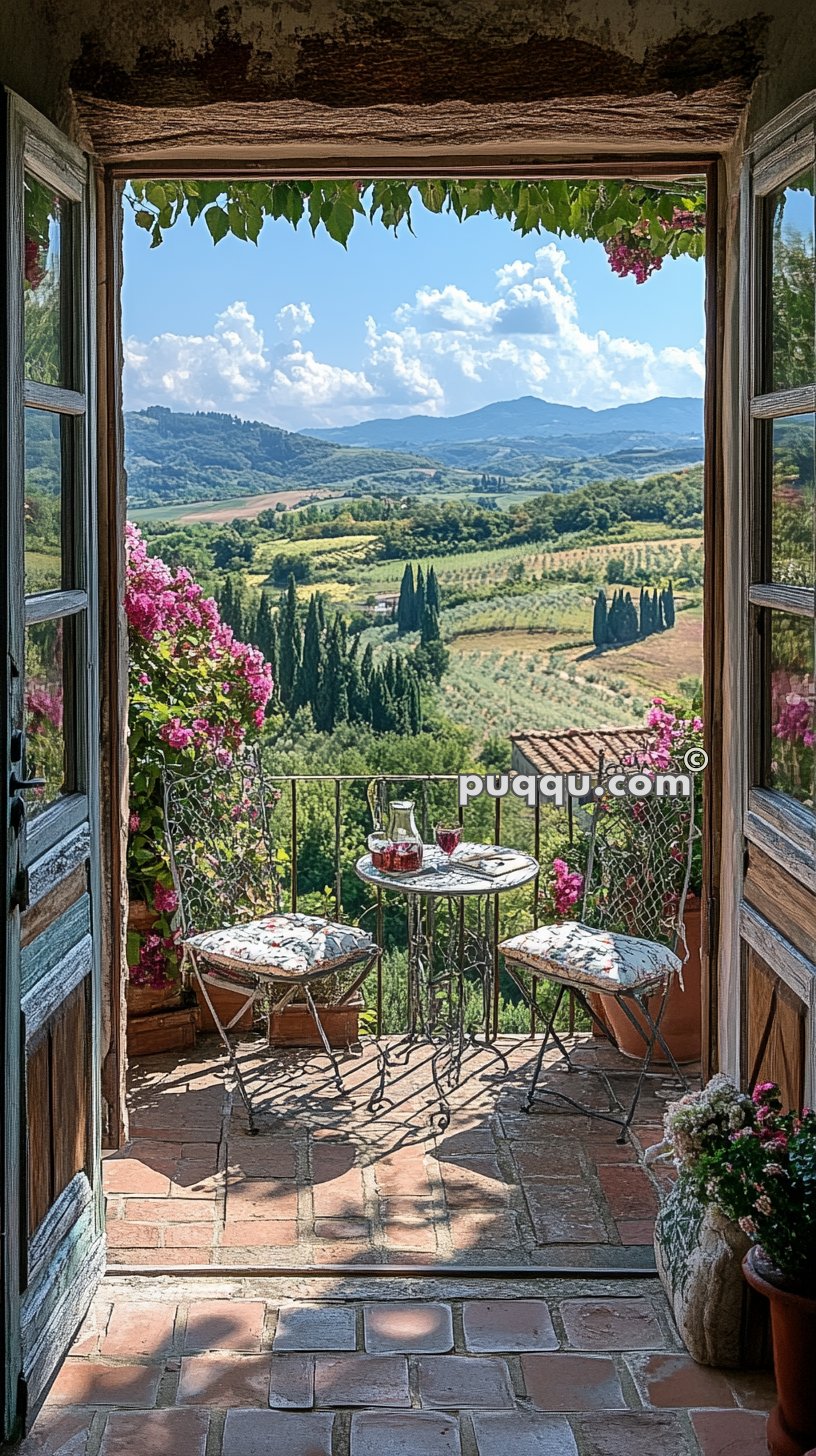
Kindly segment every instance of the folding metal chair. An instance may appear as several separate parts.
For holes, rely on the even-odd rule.
[[[261,1006],[268,1019],[301,994],[331,1064],[336,1088],[345,1094],[339,1063],[327,1037],[313,991],[319,984],[323,1004],[344,1005],[354,996],[374,964],[378,949],[367,931],[316,916],[282,912],[276,850],[271,830],[272,795],[264,775],[259,752],[253,750],[236,757],[225,767],[211,761],[188,770],[163,770],[165,826],[174,884],[178,897],[183,971],[196,981],[223,1043],[248,1115],[250,1133],[257,1131],[251,1100],[229,1034],[249,1007]],[[246,994],[234,1016],[225,1027],[209,992],[217,986]]]
[[[667,1067],[685,1091],[690,1086],[660,1030],[676,970],[655,970],[656,950],[668,946],[683,960],[687,959],[684,917],[695,840],[694,777],[690,774],[691,796],[675,797],[652,795],[641,799],[596,798],[591,814],[586,873],[580,925],[644,941],[642,964],[625,984],[604,978],[589,982],[585,975],[546,959],[547,926],[502,944],[506,970],[544,1030],[523,1109],[529,1113],[537,1101],[566,1104],[585,1115],[611,1121],[622,1128],[617,1142],[625,1142],[647,1075],[667,1075],[650,1071],[657,1045],[663,1051]],[[569,1071],[597,1069],[578,1068],[554,1024],[566,993],[571,993],[606,1040],[617,1047],[614,1035],[589,998],[593,991],[614,997],[643,1044],[643,1058],[632,1071],[637,1080],[628,1108],[603,1110],[586,1105],[549,1084],[539,1087],[546,1052],[555,1045]],[[542,1008],[539,991],[548,981],[558,985],[557,997],[549,1012]],[[682,765],[665,772],[688,772]],[[649,1004],[656,995],[660,998],[655,1010]],[[626,1069],[614,1068],[615,1077]]]

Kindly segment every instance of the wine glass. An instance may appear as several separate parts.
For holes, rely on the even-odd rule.
[[[450,821],[442,821],[435,826],[435,842],[442,853],[447,856],[448,864],[461,840],[463,831],[462,826],[458,823]]]

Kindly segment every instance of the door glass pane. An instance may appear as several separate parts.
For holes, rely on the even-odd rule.
[[[24,540],[25,594],[30,595],[70,585],[63,572],[63,501],[62,496],[64,443],[72,423],[70,419],[34,409],[25,409],[25,473]]]
[[[814,501],[814,485],[816,442],[816,415],[810,413],[774,420],[772,429],[771,579],[776,583],[812,587],[816,581],[816,507]]]
[[[812,619],[772,611],[770,615],[770,749],[769,786],[794,797],[811,808],[815,806],[816,779],[814,773],[814,731],[816,727],[816,696],[814,688],[814,641],[815,625]]]
[[[66,728],[66,698],[63,661],[65,642],[65,623],[61,618],[27,626],[25,637],[26,776],[45,778],[45,788],[26,791],[26,802],[29,818],[35,817],[65,792],[69,776]]]
[[[813,171],[809,169],[770,197],[772,234],[771,245],[771,321],[772,343],[771,378],[767,387],[774,391],[816,382],[816,353],[814,293],[814,192]]]
[[[62,271],[64,204],[51,187],[26,173],[24,207],[24,300],[25,376],[33,381],[58,385],[67,383],[64,366],[67,351],[64,333]]]

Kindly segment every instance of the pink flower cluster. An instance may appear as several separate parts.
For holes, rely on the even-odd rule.
[[[26,705],[28,713],[40,718],[40,723],[34,722],[29,724],[28,733],[43,731],[46,720],[51,723],[54,728],[61,729],[63,720],[63,695],[60,687],[52,691],[43,684],[34,682],[28,689],[26,695]]]
[[[161,631],[177,637],[186,627],[205,628],[214,633],[222,626],[215,601],[205,597],[202,589],[183,567],[174,572],[158,557],[151,556],[137,527],[128,522],[126,529],[127,572],[125,608],[129,626],[134,633],[148,643],[155,641]]]
[[[161,914],[173,914],[178,908],[178,895],[174,889],[170,889],[156,881],[154,887],[154,908]]]
[[[555,912],[558,917],[566,916],[578,901],[583,891],[585,877],[579,872],[571,871],[564,860],[557,858],[552,861],[552,879],[550,891]]]
[[[163,989],[171,982],[169,954],[177,951],[174,937],[164,937],[156,932],[150,932],[145,937],[140,949],[139,960],[135,966],[130,967],[130,981],[136,986],[149,986],[154,989]]]
[[[792,692],[786,695],[777,721],[773,726],[774,735],[781,740],[793,743],[800,743],[806,748],[813,748],[815,743],[813,704],[796,692]]]
[[[661,268],[663,259],[661,254],[655,253],[647,239],[650,229],[646,219],[624,230],[603,244],[612,268],[619,277],[633,275],[637,284],[645,283],[650,276]],[[674,207],[671,219],[660,218],[660,223],[665,233],[700,231],[705,225],[705,214],[686,209]]]

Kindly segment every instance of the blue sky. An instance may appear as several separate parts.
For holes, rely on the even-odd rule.
[[[175,409],[216,409],[296,429],[413,413],[454,414],[528,393],[557,402],[600,408],[664,394],[702,394],[704,265],[687,259],[669,260],[644,286],[613,275],[601,245],[543,235],[521,238],[503,221],[481,216],[465,222],[416,210],[413,236],[404,227],[396,238],[379,225],[357,222],[345,251],[325,235],[279,222],[265,225],[257,247],[228,237],[215,248],[204,225],[181,222],[154,251],[126,207],[124,311],[126,409],[161,403]]]

